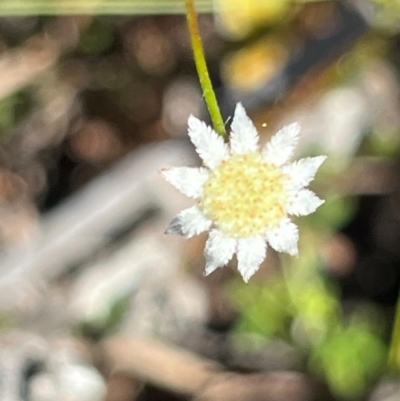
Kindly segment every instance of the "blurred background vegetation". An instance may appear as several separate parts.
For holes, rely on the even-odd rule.
[[[394,330],[400,278],[400,180],[400,2],[388,1],[197,0],[202,34],[211,75],[227,123],[238,100],[244,103],[265,140],[280,126],[297,120],[303,125],[299,156],[325,154],[329,156],[313,187],[326,203],[316,214],[299,220],[301,237],[299,258],[279,258],[271,250],[267,261],[247,286],[231,268],[220,269],[211,276],[203,278],[202,240],[195,239],[179,255],[175,270],[194,279],[207,295],[207,316],[196,333],[181,329],[178,336],[150,333],[222,363],[225,368],[237,372],[293,371],[305,373],[326,387],[326,395],[312,399],[388,401],[399,399],[400,326]],[[146,145],[187,142],[186,126],[189,113],[208,120],[196,75],[184,13],[184,0],[80,0],[0,0],[0,243],[2,255],[23,254],[40,235],[46,216],[77,206],[69,200]],[[132,327],[141,326],[140,315],[132,318],[137,292],[117,287],[103,316],[80,316],[66,326],[74,337],[96,342],[121,331],[131,313]],[[87,259],[70,266],[52,282],[67,293],[84,269]],[[107,400],[174,399],[173,391],[162,394],[140,387],[136,395],[116,398],[109,386]],[[29,311],[4,307],[4,331],[20,328]],[[123,241],[132,234],[135,241],[147,232],[137,221],[123,232]],[[96,253],[96,261],[115,252],[115,238],[109,239],[102,254]],[[197,295],[196,290],[173,311],[179,316]],[[161,239],[166,246],[176,240]]]

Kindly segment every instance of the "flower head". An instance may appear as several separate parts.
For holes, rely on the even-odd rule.
[[[205,166],[199,168],[179,167],[162,170],[165,179],[185,195],[196,200],[196,205],[180,212],[170,225],[166,232],[170,234],[179,234],[190,237],[209,230],[209,236],[205,248],[206,266],[205,273],[209,274],[219,267],[227,264],[236,252],[238,261],[238,269],[246,283],[257,270],[267,255],[267,243],[277,251],[294,255],[298,254],[298,229],[288,216],[303,216],[314,212],[324,201],[320,199],[311,191],[306,188],[327,156],[311,157],[288,163],[297,144],[300,127],[297,123],[286,126],[273,136],[269,143],[260,150],[258,132],[239,102],[236,107],[231,127],[230,141],[227,145],[220,136],[204,123],[193,116],[189,117],[189,136]]]

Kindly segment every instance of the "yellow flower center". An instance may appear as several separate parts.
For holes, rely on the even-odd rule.
[[[285,184],[286,177],[278,167],[265,162],[260,153],[253,153],[242,155],[234,155],[228,160],[222,163],[213,173],[210,178],[205,184],[201,206],[205,215],[213,220],[218,228],[225,233],[233,237],[247,237],[265,234],[266,228],[276,226],[282,218],[286,216],[286,206],[287,194]]]

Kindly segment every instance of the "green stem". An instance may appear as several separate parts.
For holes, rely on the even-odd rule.
[[[389,367],[395,370],[399,370],[400,354],[400,294],[397,303],[396,307],[395,320],[392,335],[389,351],[388,361]]]
[[[224,124],[213,87],[210,79],[206,62],[202,41],[200,34],[196,9],[195,10],[194,0],[186,0],[186,13],[194,57],[196,67],[203,93],[211,118],[215,131],[220,135],[226,139],[227,136]]]

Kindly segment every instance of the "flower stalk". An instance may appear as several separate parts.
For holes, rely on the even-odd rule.
[[[389,367],[394,370],[399,371],[400,359],[400,293],[399,295],[396,307],[395,319],[389,351],[388,360]]]
[[[213,88],[206,63],[204,51],[198,23],[198,18],[194,2],[194,0],[185,0],[186,4],[186,14],[191,40],[195,63],[200,83],[207,106],[215,131],[225,139],[227,139],[227,135],[223,119],[219,108],[214,89]]]

